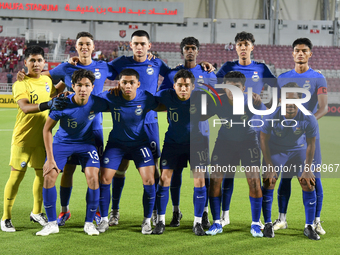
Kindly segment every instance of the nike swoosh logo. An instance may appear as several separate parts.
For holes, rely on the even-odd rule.
[[[7,198],[7,200],[13,200],[15,198]]]
[[[251,160],[251,163],[257,162],[259,160]]]
[[[45,210],[46,209],[53,207],[52,205],[48,205],[50,206],[45,206]]]
[[[35,91],[36,90],[32,91],[29,93],[34,93]]]
[[[265,200],[262,202],[270,202],[272,200]]]
[[[179,108],[169,108],[169,110],[177,110]]]
[[[120,110],[122,109],[118,109],[114,108],[114,110]]]
[[[156,196],[161,198],[164,197],[164,194],[163,196]]]
[[[154,197],[150,198],[147,198],[150,200],[156,198]]]
[[[94,209],[95,210],[90,209],[91,212],[96,212],[98,210]]]
[[[311,205],[312,205],[316,203],[316,201],[312,202],[308,203]]]
[[[92,161],[92,163],[98,163],[100,162]]]
[[[205,197],[203,196],[199,196],[201,197],[197,196],[198,199],[203,198]]]
[[[152,160],[150,159],[143,162],[146,163]]]

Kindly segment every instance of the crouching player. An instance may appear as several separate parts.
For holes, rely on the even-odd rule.
[[[68,96],[69,102],[65,110],[59,111],[52,111],[47,120],[43,130],[44,141],[47,155],[47,159],[43,168],[44,179],[43,192],[44,205],[48,220],[48,224],[40,231],[35,235],[46,236],[60,231],[57,222],[56,207],[57,193],[55,185],[56,180],[60,172],[64,167],[69,157],[72,156],[78,159],[84,170],[88,186],[86,198],[87,204],[84,231],[89,235],[98,235],[99,233],[93,223],[94,218],[99,202],[99,182],[98,177],[100,164],[98,155],[96,150],[93,130],[92,125],[96,114],[107,109],[106,101],[91,94],[94,86],[95,76],[91,71],[83,69],[78,69],[72,76],[72,87],[75,93]],[[52,129],[60,119],[60,126],[53,139],[52,136]]]
[[[271,212],[274,188],[277,178],[277,171],[282,170],[282,178],[292,178],[292,175],[298,173],[298,179],[302,188],[303,197],[303,201],[305,208],[305,215],[306,219],[304,233],[309,238],[313,240],[318,240],[320,239],[313,226],[316,207],[315,178],[312,164],[315,148],[315,141],[318,134],[318,124],[314,115],[305,115],[293,104],[286,104],[286,115],[281,115],[281,106],[271,115],[266,118],[273,119],[277,121],[265,121],[261,129],[261,147],[264,159],[263,166],[265,167],[263,173],[263,185],[262,189],[263,195],[263,212],[265,223],[264,236],[269,237],[274,237],[273,225],[271,219]],[[286,99],[297,99],[301,98],[301,94],[296,92],[292,93],[290,92],[286,94]],[[296,83],[291,82],[283,86],[283,88],[300,88]],[[282,121],[285,121],[285,126],[281,125]]]
[[[237,166],[241,163],[245,173],[249,187],[249,196],[251,208],[252,218],[251,228],[250,232],[255,237],[263,237],[260,227],[260,220],[262,201],[262,196],[260,178],[260,154],[259,145],[256,132],[249,124],[248,120],[251,120],[254,115],[249,109],[247,104],[248,98],[248,94],[244,94],[246,77],[240,72],[236,71],[232,71],[224,76],[224,83],[238,87],[242,92],[244,99],[244,115],[233,115],[233,107],[235,95],[232,94],[230,90],[225,89],[226,95],[221,95],[222,106],[217,107],[209,106],[207,110],[207,115],[210,116],[217,114],[222,124],[217,137],[211,161],[217,171],[211,173],[209,196],[210,205],[214,223],[206,233],[209,235],[215,235],[222,232],[220,212],[221,208],[221,185],[223,177],[228,178],[234,178]],[[266,108],[263,103],[257,104],[254,109],[261,110],[265,110]],[[217,170],[225,167],[224,171]]]
[[[144,213],[144,219],[142,225],[142,234],[151,234],[152,230],[150,222],[155,200],[155,187],[154,182],[155,164],[146,133],[144,128],[145,116],[149,110],[156,110],[158,104],[152,94],[146,91],[137,89],[140,85],[138,72],[133,69],[124,69],[119,75],[119,81],[120,91],[119,96],[112,95],[110,92],[103,92],[100,96],[108,102],[112,117],[113,125],[101,162],[100,193],[100,203],[101,221],[97,228],[101,232],[105,232],[108,228],[108,212],[110,200],[110,185],[115,174],[123,158],[132,158],[142,178],[144,189],[143,199]]]
[[[205,205],[206,197],[205,176],[205,172],[199,167],[198,172],[195,166],[203,166],[207,164],[207,157],[204,159],[198,155],[203,151],[205,153],[208,149],[203,136],[199,130],[198,121],[201,119],[197,115],[201,112],[197,109],[201,105],[196,105],[194,98],[200,98],[200,93],[191,94],[194,89],[194,75],[188,70],[182,69],[175,74],[173,89],[167,89],[159,91],[156,95],[157,101],[163,104],[167,107],[167,116],[169,123],[169,127],[165,137],[163,149],[161,157],[161,169],[162,173],[160,179],[156,196],[157,210],[157,223],[153,233],[156,234],[162,234],[165,229],[165,216],[166,208],[169,198],[169,187],[173,173],[179,163],[183,165],[190,161],[194,179],[194,222],[193,231],[196,235],[201,236],[205,235],[202,225],[202,217]]]

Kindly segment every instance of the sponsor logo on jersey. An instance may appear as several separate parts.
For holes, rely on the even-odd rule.
[[[252,79],[254,82],[258,82],[260,78],[258,74],[258,72],[254,71],[254,73],[252,77]]]
[[[189,110],[190,114],[195,114],[197,110],[196,106],[194,105],[196,104],[193,104],[191,105]]]
[[[148,65],[148,69],[147,67],[146,72],[148,75],[152,75],[154,72],[154,68],[153,70],[152,65]]]
[[[167,164],[167,160],[163,159],[165,160],[162,160],[162,164],[161,162],[162,166],[165,166]]]
[[[135,113],[138,117],[139,116],[143,113],[143,108],[142,110],[141,105],[137,105],[137,107],[135,111]]]
[[[304,85],[303,86],[304,89],[310,90],[311,86],[310,81],[308,80],[306,80]]]
[[[50,88],[47,82],[44,84],[46,85],[45,88],[47,92],[50,92]]]
[[[110,158],[105,157],[103,161],[104,164],[108,164],[110,160],[108,159]]]
[[[21,163],[21,167],[24,168],[25,167],[27,163],[24,161]]]
[[[89,120],[93,120],[95,116],[95,115],[92,111],[92,114],[90,111],[90,115],[88,117]]]
[[[100,79],[101,78],[101,74],[99,69],[95,69],[95,70],[94,74],[96,79]]]
[[[198,85],[200,86],[204,85],[201,83],[205,83],[204,82],[203,76],[200,75],[197,81]]]
[[[295,135],[298,135],[304,132],[302,131],[298,126],[294,132]]]

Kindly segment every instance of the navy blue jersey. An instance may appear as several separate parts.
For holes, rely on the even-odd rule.
[[[228,72],[233,71],[238,71],[244,74],[246,78],[246,84],[245,82],[246,92],[248,87],[252,87],[254,93],[260,94],[263,87],[266,83],[272,87],[277,87],[276,78],[265,64],[254,61],[251,62],[251,64],[245,66],[239,64],[238,59],[237,61],[231,62],[229,61],[222,65],[222,66],[216,75],[220,82],[222,83],[223,78]],[[220,80],[221,77],[221,82]]]
[[[314,71],[311,67],[307,71],[301,74],[297,73],[294,69],[290,71],[281,74],[278,78],[278,85],[280,89],[286,84],[290,82],[294,82],[298,84],[302,88],[309,90],[311,94],[311,99],[307,102],[303,104],[306,108],[308,110],[315,114],[317,110],[318,102],[318,94],[327,94],[327,83],[325,78],[320,72]],[[303,93],[303,99],[305,96]]]
[[[308,138],[317,137],[319,133],[318,123],[314,115],[304,115],[299,109],[297,115],[293,119],[297,122],[291,121],[285,121],[286,117],[281,115],[281,107],[279,107],[274,113],[265,117],[264,121],[264,125],[261,127],[261,131],[266,134],[271,134],[269,142],[269,147],[274,150],[283,152],[290,151],[298,150],[307,148],[306,137]],[[276,119],[276,121],[270,121],[270,119]]]
[[[144,128],[145,120],[148,111],[156,108],[158,105],[153,95],[148,92],[143,90],[137,89],[136,97],[133,100],[129,101],[123,98],[122,93],[118,96],[113,95],[108,92],[104,92],[98,95],[99,96],[107,101],[111,112],[113,123],[113,128],[109,135],[108,142],[113,142],[126,145],[124,146],[134,146],[139,145],[148,141],[148,138]]]
[[[65,109],[61,110],[51,111],[49,115],[50,118],[56,121],[60,121],[60,125],[54,137],[54,143],[60,143],[77,144],[82,143],[91,144],[95,145],[95,139],[93,131],[93,122],[96,115],[103,111],[107,111],[108,105],[106,101],[94,95],[90,95],[87,104],[80,106],[72,102],[72,98],[76,95],[72,94],[68,96],[69,100],[68,104]]]
[[[110,69],[107,63],[102,61],[92,61],[91,64],[85,66],[79,63],[75,66],[68,63],[62,63],[53,69],[49,71],[50,74],[53,79],[62,79],[68,88],[72,88],[72,84],[71,80],[73,74],[75,70],[84,69],[89,70],[93,72],[95,76],[94,87],[92,93],[93,95],[97,95],[103,91],[104,83],[107,78],[112,79],[116,75],[115,71]],[[102,113],[96,116],[93,127],[94,130],[102,129]]]
[[[216,114],[221,119],[229,121],[224,124],[222,124],[218,134],[218,139],[228,140],[233,141],[239,141],[252,140],[256,139],[256,133],[255,129],[250,126],[257,126],[261,124],[258,121],[249,123],[252,125],[248,125],[248,121],[255,115],[248,109],[247,100],[248,94],[244,94],[244,115],[233,115],[233,106],[229,102],[227,95],[223,95],[220,97],[223,105],[212,106],[208,106],[207,111],[207,115],[212,116]],[[254,105],[254,108],[258,110],[266,110],[266,108],[262,102],[261,105],[257,106]]]
[[[213,87],[214,87],[217,82],[217,80],[216,76],[213,72],[211,73],[206,72],[208,71],[204,71],[200,65],[197,65],[193,68],[185,68],[184,64],[179,66],[173,69],[165,76],[163,81],[159,89],[160,90],[164,89],[173,88],[174,81],[174,77],[175,75],[178,71],[183,69],[188,70],[192,72],[195,78],[195,91],[200,90],[199,88],[203,88],[208,90],[208,88],[201,83],[203,83],[207,84]]]
[[[133,59],[133,56],[128,57],[122,56],[118,58],[107,64],[114,69],[119,74],[123,69],[130,68],[136,70],[139,74],[139,80],[141,84],[139,90],[144,90],[149,92],[153,95],[156,93],[158,85],[158,78],[160,74],[163,78],[170,69],[163,61],[157,58],[150,60],[147,59],[143,62],[138,62]],[[157,112],[151,111],[147,114],[145,122],[146,124],[151,123],[157,123]]]
[[[192,141],[198,142],[198,140],[202,140],[202,133],[198,130],[198,125],[200,111],[196,109],[201,106],[195,104],[196,99],[195,101],[195,97],[199,97],[201,93],[192,92],[191,98],[185,101],[181,101],[178,97],[174,89],[165,89],[156,93],[156,100],[163,104],[167,107],[167,116],[169,124],[168,130],[165,135],[165,139],[164,142],[169,143],[188,144]]]

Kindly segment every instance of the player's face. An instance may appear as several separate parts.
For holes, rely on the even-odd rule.
[[[254,48],[253,44],[249,41],[245,40],[246,41],[237,41],[236,46],[236,51],[240,59],[246,59],[250,58],[251,52],[252,52]]]
[[[146,56],[148,51],[151,47],[151,44],[147,38],[148,37],[142,36],[133,36],[131,42],[130,41],[130,46],[133,52],[134,56],[139,57],[137,58],[142,58]]]
[[[94,50],[94,44],[91,38],[87,37],[81,37],[77,40],[76,45],[76,49],[80,57],[91,57],[92,53]]]
[[[193,45],[185,45],[183,48],[183,55],[185,60],[188,61],[196,61],[197,56],[198,54],[198,50],[197,46]]]
[[[299,64],[303,64],[307,63],[309,59],[312,55],[312,53],[309,47],[304,44],[299,44],[294,47],[293,55],[295,64],[296,63]]]
[[[45,63],[45,61],[42,55],[38,54],[36,55],[31,55],[26,59],[24,61],[25,65],[28,69],[28,73],[35,76],[36,75],[40,75],[43,70]]]
[[[91,94],[92,91],[94,86],[89,79],[84,77],[80,80],[78,80],[76,84],[72,84],[72,87],[75,92],[77,99],[83,100],[87,100]]]
[[[123,75],[119,81],[120,88],[123,94],[123,96],[126,96],[130,98],[134,98],[136,95],[136,91],[139,86],[140,88],[140,83],[136,77],[137,76],[125,76]]]
[[[226,81],[226,84],[235,86],[239,88],[243,93],[245,89],[245,88],[244,84],[243,86],[241,82],[234,82]],[[233,95],[231,91],[229,89],[225,88],[224,87],[225,93],[226,91],[227,97],[231,100],[233,100]]]
[[[298,107],[294,104],[287,104],[286,107],[286,114],[289,115],[295,115],[297,113]],[[298,93],[294,92],[294,93],[289,92],[291,93],[286,93],[286,98],[289,99],[299,99]]]
[[[179,99],[182,101],[188,100],[189,99],[194,88],[194,83],[193,85],[190,79],[191,78],[179,78],[173,86]]]

